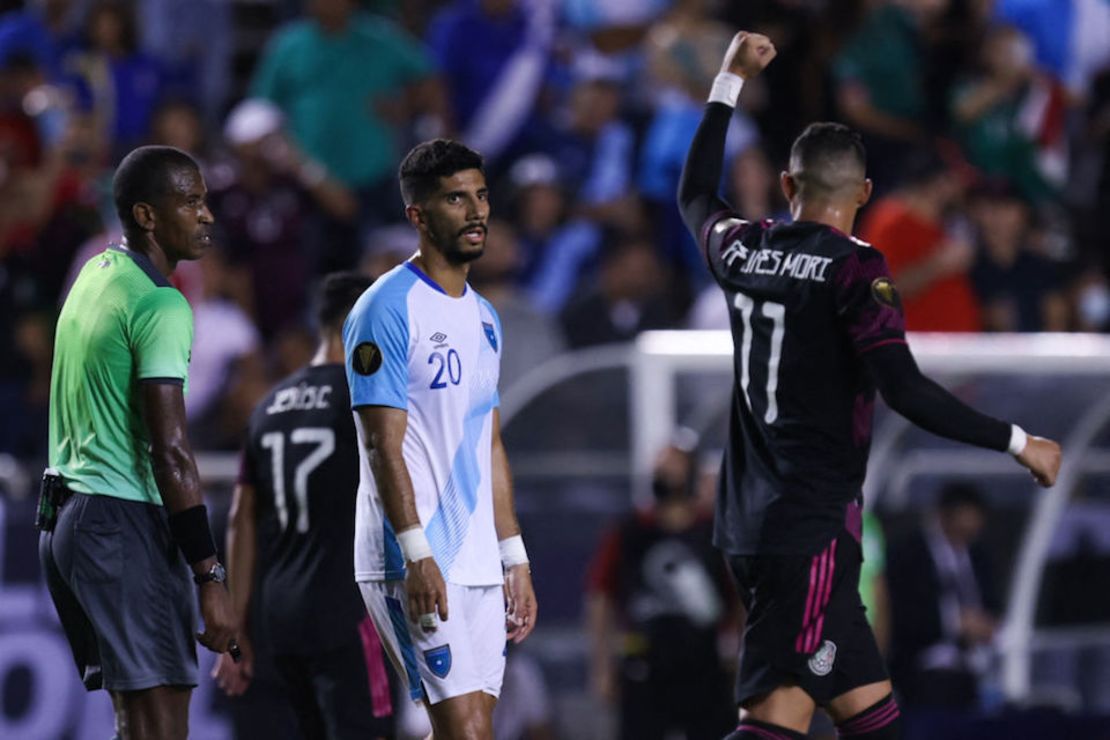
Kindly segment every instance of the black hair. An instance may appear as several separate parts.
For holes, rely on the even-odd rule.
[[[471,169],[476,169],[484,173],[484,161],[480,154],[457,141],[439,138],[422,143],[413,148],[405,157],[399,167],[400,188],[406,205],[422,202],[440,187],[439,178],[448,177],[460,171]]]
[[[373,283],[373,279],[361,273],[353,271],[343,271],[327,274],[318,287],[316,318],[320,329],[341,326],[351,308],[358,299]]]
[[[845,170],[853,164],[857,165],[861,172],[866,173],[866,149],[858,132],[843,124],[832,122],[817,122],[809,125],[793,142],[790,154],[791,173],[801,178],[803,186],[827,193],[837,190],[845,185],[845,175],[853,174]]]
[[[125,234],[138,226],[131,211],[136,203],[156,203],[170,194],[172,186],[171,174],[184,169],[200,170],[199,165],[190,155],[179,149],[167,146],[145,146],[132,150],[119,164],[113,179],[113,197],[118,215]]]
[[[987,502],[980,490],[972,484],[963,482],[952,482],[943,486],[940,492],[938,500],[938,508],[943,512],[950,512],[965,506],[969,506],[981,512],[985,513],[987,509]]]

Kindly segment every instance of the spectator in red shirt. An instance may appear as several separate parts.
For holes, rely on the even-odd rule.
[[[884,254],[901,293],[907,328],[912,331],[975,332],[981,329],[980,309],[967,274],[976,258],[972,241],[946,230],[944,219],[947,211],[958,202],[962,192],[961,184],[938,156],[924,155],[909,165],[902,186],[894,193],[876,203],[865,216],[860,232],[861,239],[872,244]]]

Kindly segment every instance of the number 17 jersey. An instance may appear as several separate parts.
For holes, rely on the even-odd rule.
[[[412,484],[418,516],[445,581],[466,586],[501,585],[503,578],[493,512],[492,487],[492,416],[499,403],[497,388],[502,347],[501,325],[494,308],[467,285],[461,297],[452,297],[411,262],[405,262],[379,279],[357,301],[344,324],[344,342],[352,408],[381,405],[407,411],[407,426],[402,447],[404,462]],[[358,582],[403,579],[404,563],[394,530],[385,513],[379,488],[370,468],[361,425],[357,425],[360,438],[360,484],[356,510],[355,575]]]
[[[861,494],[870,444],[875,388],[862,362],[863,354],[889,343],[905,343],[904,325],[898,296],[882,254],[865,243],[820,223],[745,222],[727,211],[710,217],[699,234],[712,275],[726,293],[734,345],[735,378],[728,444],[722,468],[714,540],[719,547],[731,555],[816,553],[847,525]]]

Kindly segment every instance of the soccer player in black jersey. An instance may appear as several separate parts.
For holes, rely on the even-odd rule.
[[[748,612],[737,689],[741,723],[729,740],[803,738],[817,704],[827,708],[842,735],[860,740],[885,740],[899,737],[898,706],[859,598],[861,493],[869,448],[875,390],[898,412],[923,428],[944,437],[1013,454],[1041,485],[1053,485],[1060,463],[1059,445],[972,410],[920,373],[906,343],[898,293],[880,251],[850,236],[857,210],[866,203],[872,188],[865,174],[865,152],[857,134],[840,124],[820,123],[809,126],[793,144],[788,171],[781,175],[782,190],[791,204],[792,223],[746,222],[717,197],[726,130],[743,81],[759,73],[777,53],[767,37],[739,32],[730,45],[687,159],[678,196],[685,222],[703,247],[710,271],[727,296],[735,348],[735,384],[728,446],[722,468],[714,540],[727,556]]]
[[[311,364],[280,382],[256,408],[251,418],[227,534],[227,565],[232,596],[241,625],[242,662],[219,661],[213,675],[230,696],[245,692],[251,678],[253,652],[246,622],[252,597],[256,557],[261,570],[260,605],[262,622],[304,736],[313,739],[393,737],[388,685],[382,649],[366,612],[352,572],[356,492],[359,480],[357,441],[344,368],[341,328],[351,307],[372,281],[356,273],[333,273],[325,279],[318,298],[319,346]],[[381,677],[370,686],[369,674]]]

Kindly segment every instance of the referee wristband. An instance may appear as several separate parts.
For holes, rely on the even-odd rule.
[[[737,104],[737,100],[744,83],[744,79],[734,73],[722,72],[715,77],[708,99],[710,103],[717,102],[735,108]]]
[[[1008,450],[1009,453],[1015,456],[1019,455],[1025,450],[1028,440],[1028,435],[1022,428],[1015,424],[1011,424],[1011,435]]]
[[[205,505],[197,505],[179,512],[170,514],[168,519],[172,537],[182,552],[188,564],[191,565],[216,555],[216,548],[210,528]]]
[[[424,559],[433,557],[432,550],[422,527],[417,526],[396,534],[405,561],[414,563]]]
[[[529,559],[521,535],[518,534],[499,541],[499,546],[502,564],[506,568],[523,564],[529,564]]]

